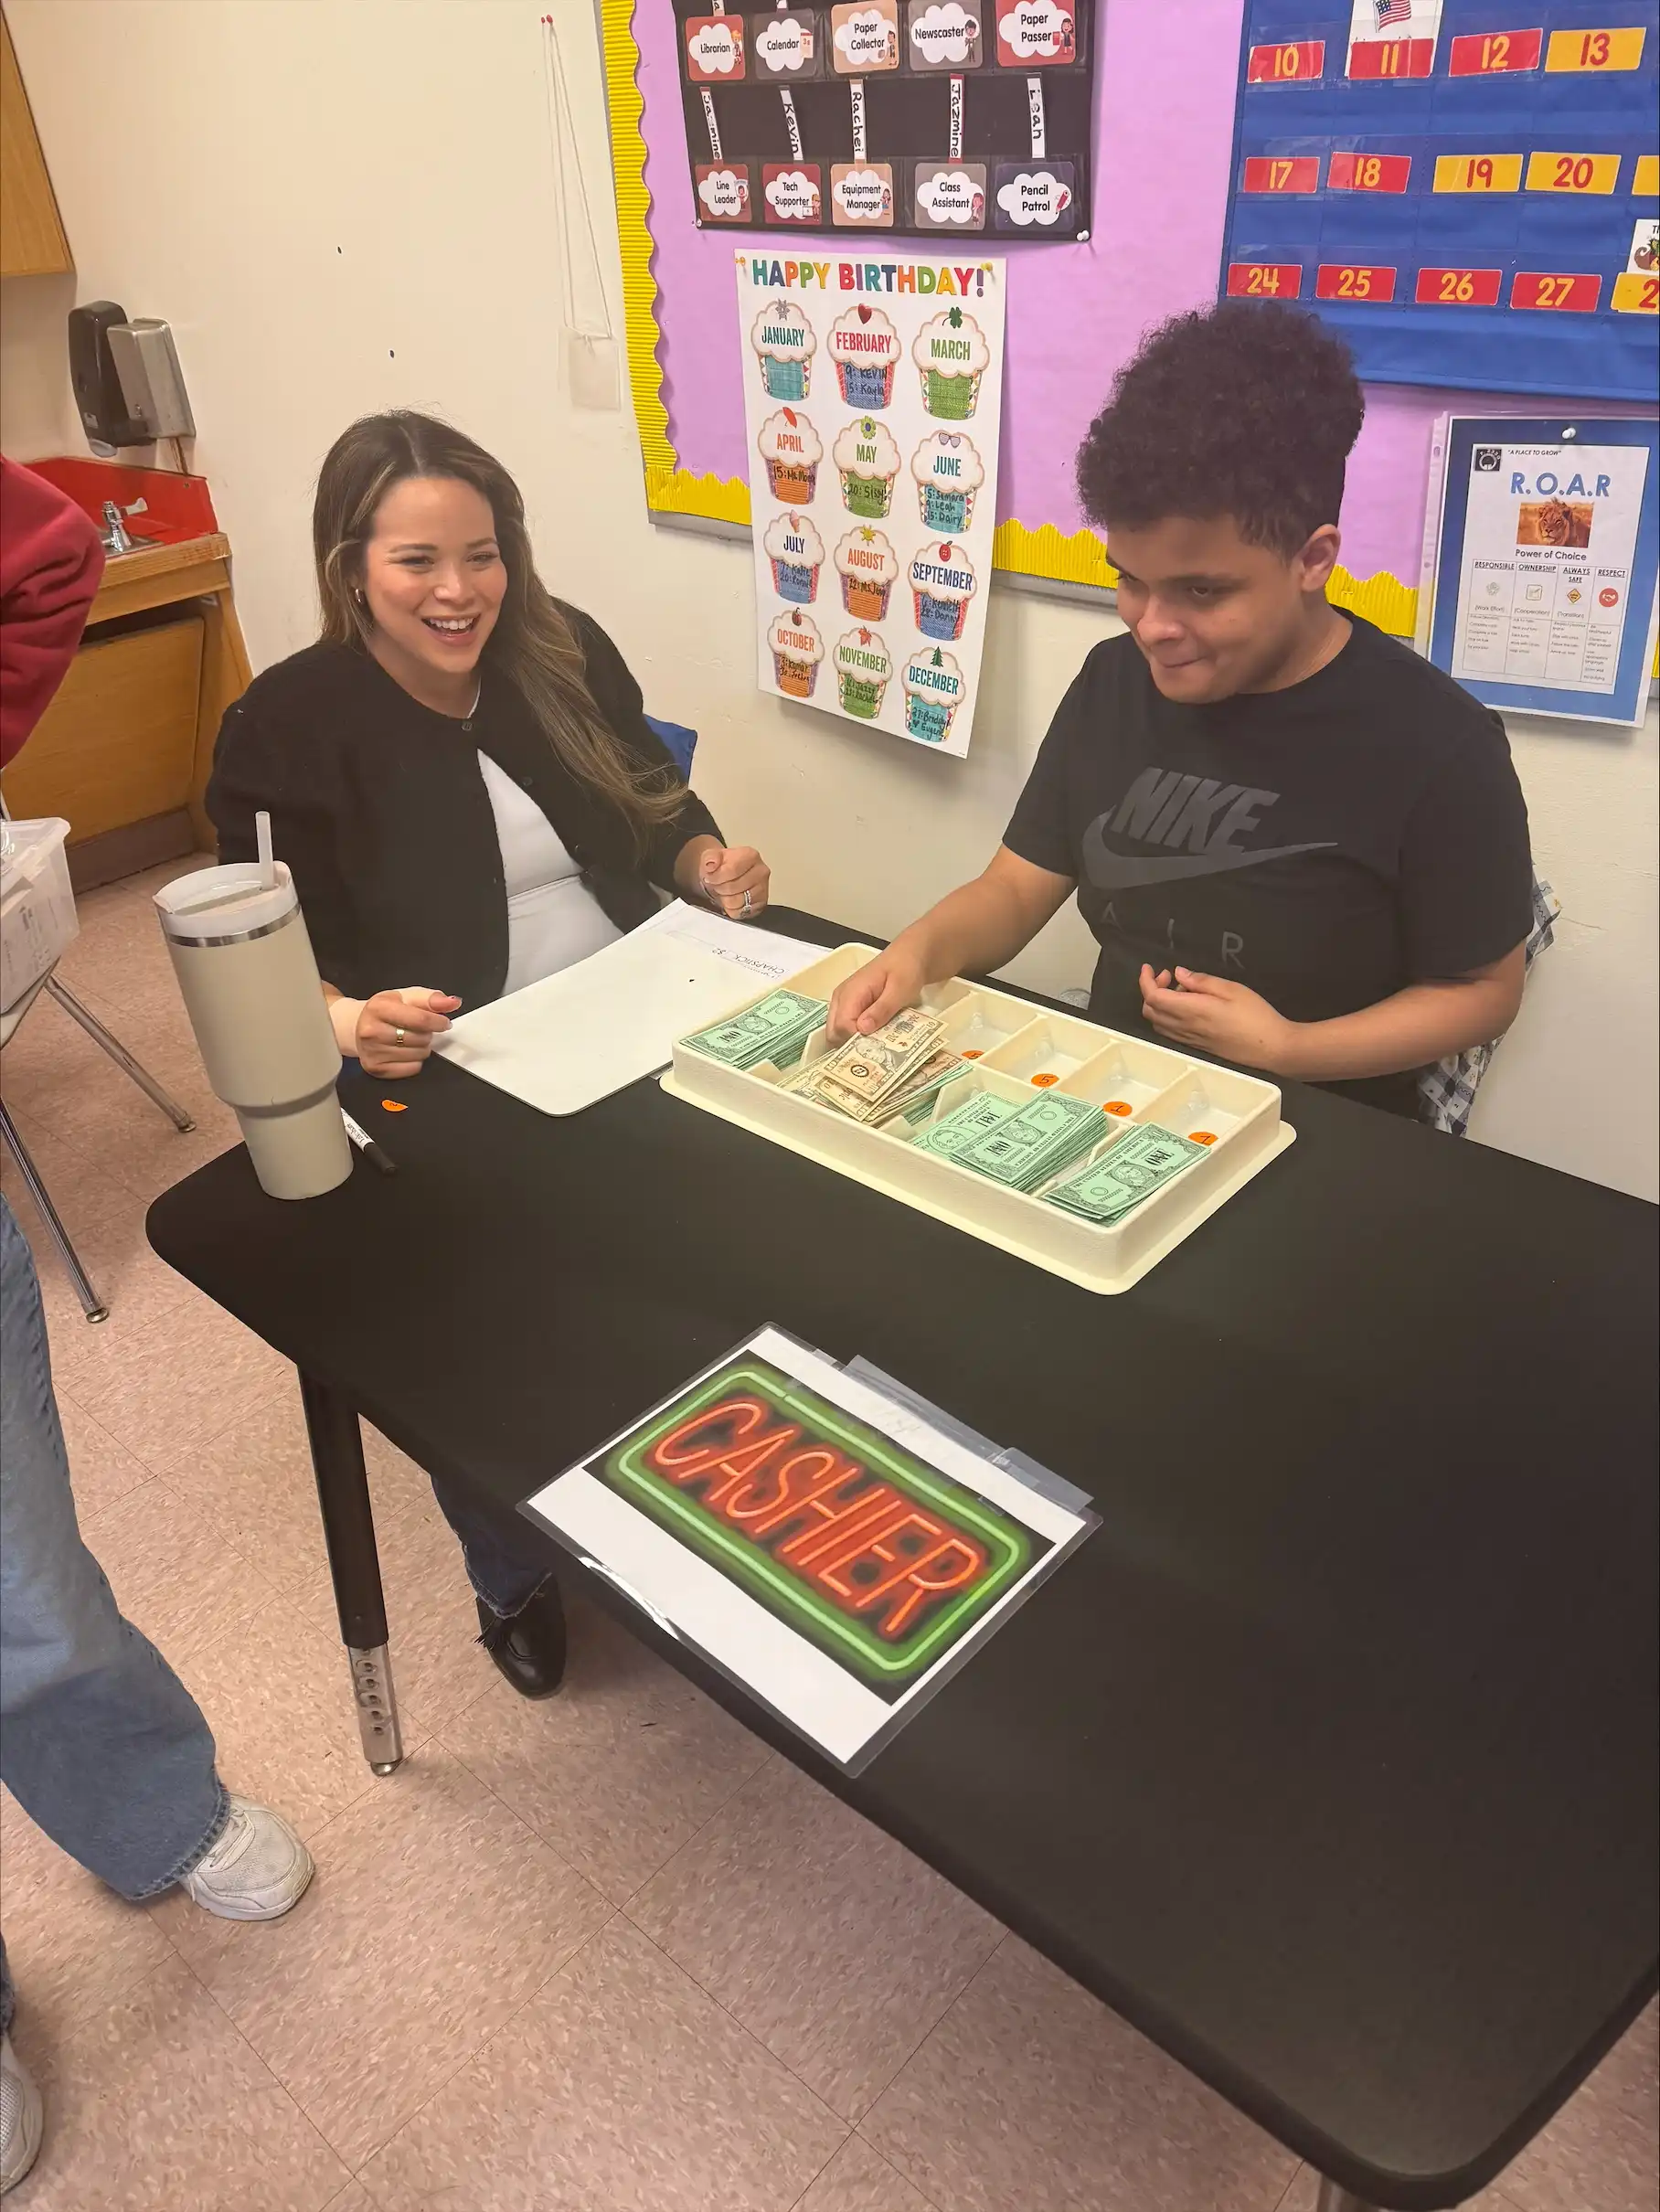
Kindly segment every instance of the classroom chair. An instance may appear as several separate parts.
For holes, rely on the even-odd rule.
[[[27,1013],[43,994],[52,997],[170,1120],[182,1134],[193,1132],[196,1122],[74,994],[56,978],[56,961],[7,1013],[0,1015],[0,1052],[11,1041]],[[5,1104],[0,1098],[0,1138],[16,1161],[30,1196],[59,1250],[89,1323],[101,1323],[110,1310],[93,1288],[37,1167]],[[1,801],[0,818],[9,819]]]
[[[1418,1083],[1421,1120],[1443,1133],[1462,1137],[1467,1134],[1475,1093],[1502,1039],[1495,1039],[1450,1056],[1424,1071]],[[1561,901],[1535,868],[1532,882],[1532,927],[1524,947],[1525,979],[1538,956],[1553,942],[1553,921],[1561,914]]]
[[[684,779],[689,779],[692,761],[697,741],[697,732],[686,727],[646,715],[644,718],[648,726],[665,746]]]

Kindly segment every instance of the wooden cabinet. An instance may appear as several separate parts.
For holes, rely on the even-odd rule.
[[[7,27],[0,15],[0,276],[60,273],[73,271],[73,262]]]
[[[194,611],[185,619],[86,643],[77,654],[62,685],[25,747],[5,772],[5,796],[12,814],[21,819],[58,814],[70,822],[69,848],[117,829],[166,816],[181,817],[184,850],[190,843],[186,813],[192,796],[204,646],[204,621]]]

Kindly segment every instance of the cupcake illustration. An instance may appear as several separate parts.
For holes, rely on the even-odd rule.
[[[823,451],[821,441],[807,417],[786,406],[766,419],[758,438],[758,447],[767,469],[771,495],[793,505],[805,505],[814,499],[817,468]]]
[[[920,550],[910,565],[910,579],[913,593],[916,625],[926,637],[954,642],[962,634],[967,606],[977,587],[974,568],[963,548],[953,542],[931,543]]]
[[[920,648],[906,665],[902,675],[908,734],[930,743],[942,743],[948,737],[954,714],[963,694],[963,680],[958,660],[937,645]]]
[[[782,693],[804,699],[812,697],[819,665],[825,654],[822,638],[811,616],[788,607],[772,622],[767,638],[772,656],[775,681]]]
[[[800,401],[808,396],[812,356],[816,347],[816,335],[801,310],[782,298],[765,304],[751,329],[750,343],[758,357],[764,388],[770,397],[788,402]]]
[[[948,420],[964,420],[974,414],[980,379],[989,362],[989,350],[974,319],[955,304],[924,323],[912,345],[912,356],[920,375],[923,403],[930,415]]]
[[[899,561],[886,535],[867,524],[850,530],[836,546],[833,561],[840,578],[844,609],[853,616],[877,621],[886,618],[890,590],[899,571]]]
[[[776,516],[766,530],[762,545],[771,563],[774,589],[782,598],[799,604],[810,604],[816,596],[819,571],[824,557],[824,544],[810,517],[793,511]]]
[[[880,309],[860,302],[835,322],[828,348],[836,369],[843,401],[860,409],[885,409],[891,402],[894,377],[902,345],[892,323]]]
[[[917,484],[922,523],[932,530],[959,534],[972,523],[975,495],[984,481],[984,467],[976,449],[966,432],[937,431],[919,447],[910,466]]]
[[[833,446],[833,462],[840,475],[843,502],[850,513],[870,519],[883,519],[889,512],[893,482],[900,466],[898,444],[885,425],[868,415],[846,426]]]
[[[842,707],[846,713],[871,720],[879,713],[893,662],[880,636],[871,629],[862,626],[848,632],[838,641],[834,656]]]

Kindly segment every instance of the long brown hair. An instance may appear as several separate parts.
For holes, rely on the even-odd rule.
[[[489,505],[507,579],[506,593],[480,658],[505,676],[521,693],[551,747],[571,774],[622,814],[642,852],[651,829],[675,817],[683,803],[684,786],[670,769],[642,768],[631,758],[599,710],[587,682],[583,649],[570,623],[537,577],[520,491],[505,469],[478,444],[452,427],[417,412],[399,409],[363,418],[350,426],[331,447],[320,471],[312,523],[324,639],[367,651],[374,624],[360,591],[365,550],[381,499],[399,481],[416,477],[455,479],[474,488]]]

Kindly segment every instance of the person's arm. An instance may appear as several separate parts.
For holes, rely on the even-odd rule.
[[[1143,998],[1151,1026],[1168,1041],[1286,1078],[1320,1082],[1363,1079],[1414,1069],[1500,1037],[1514,1020],[1523,997],[1524,948],[1520,943],[1497,960],[1460,977],[1417,983],[1367,1008],[1323,1021],[1301,1023],[1285,1019],[1262,997],[1240,984],[1181,968],[1155,975],[1149,966],[1141,971]]]
[[[10,762],[34,729],[73,661],[102,571],[104,557],[97,527],[67,495],[31,470],[0,457],[0,769]]]
[[[615,643],[592,618],[566,606],[563,610],[583,646],[591,691],[617,739],[636,765],[680,783],[684,796],[677,814],[650,831],[643,869],[652,883],[693,900],[707,902],[731,918],[750,919],[763,911],[769,897],[770,869],[754,847],[728,846],[710,811],[682,780],[671,755],[645,718],[641,689]]]
[[[269,720],[256,696],[234,702],[222,718],[206,802],[223,862],[250,861],[257,856],[256,814],[271,814],[274,844],[292,875],[321,972],[346,966],[351,933],[350,907],[335,848],[342,801],[332,760],[323,747],[307,743],[304,730]],[[419,1073],[436,1037],[447,1029],[461,1000],[424,986],[381,990],[364,999],[350,996],[325,979],[322,985],[339,1050],[378,1077],[398,1079]]]
[[[924,987],[960,973],[992,973],[1016,956],[1058,911],[1075,886],[1073,877],[1037,866],[1004,845],[979,877],[955,890],[897,936],[887,950],[837,988],[830,1003],[827,1037],[832,1044],[857,1031],[869,1035],[918,998]]]

